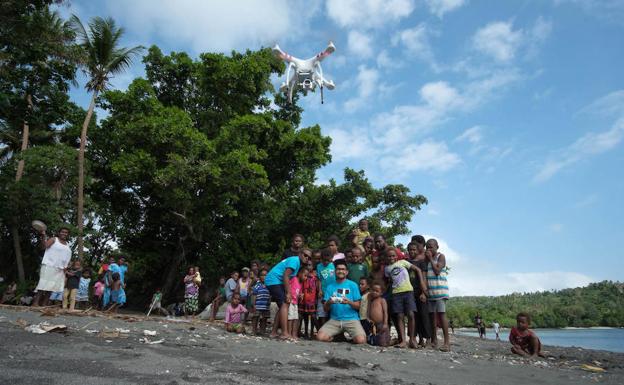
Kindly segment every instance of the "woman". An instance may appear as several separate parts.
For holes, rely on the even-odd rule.
[[[190,313],[193,317],[198,310],[199,303],[198,301],[199,295],[199,285],[201,282],[198,277],[193,267],[190,267],[187,274],[184,279],[185,289],[185,296],[184,311],[187,317]]]

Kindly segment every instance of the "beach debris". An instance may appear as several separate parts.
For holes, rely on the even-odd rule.
[[[15,321],[15,324],[23,328],[26,328],[24,327],[28,326],[28,322],[26,320],[19,318]]]
[[[143,335],[146,336],[156,336],[157,334],[157,332],[156,331],[148,330],[143,330]]]
[[[127,338],[130,331],[130,330],[119,328],[115,328],[117,329],[111,330],[106,329],[99,332],[97,336],[103,338]]]
[[[98,330],[92,329],[88,329],[87,328],[86,333],[93,334],[95,334],[99,332]]]
[[[595,373],[599,373],[606,372],[606,370],[605,369],[600,367],[587,364],[583,364],[579,367],[583,370]]]
[[[166,339],[162,339],[154,341],[149,340],[146,336],[145,338],[141,338],[140,337],[139,342],[152,345],[155,344],[160,344],[164,342],[165,340]]]
[[[49,332],[63,332],[67,331],[67,326],[60,324],[57,325],[49,324],[47,322],[43,322],[39,324],[33,324],[25,327],[24,330],[30,332],[34,334],[43,334]]]
[[[126,334],[130,333],[130,330],[128,329],[119,328],[115,328],[115,331],[119,332],[121,334]]]

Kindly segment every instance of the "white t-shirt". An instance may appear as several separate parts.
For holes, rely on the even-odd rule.
[[[500,330],[500,326],[499,323],[495,322],[494,324],[493,322],[493,326],[495,333],[497,333],[498,334]]]
[[[58,238],[54,238],[54,243],[50,247],[45,250],[44,256],[41,264],[56,268],[63,269],[67,267],[71,259],[71,251],[70,247],[66,244],[61,243]]]

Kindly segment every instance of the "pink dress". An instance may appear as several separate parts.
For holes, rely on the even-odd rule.
[[[300,295],[302,289],[302,285],[299,281],[297,277],[293,277],[290,281],[291,293],[291,304],[298,305],[299,301],[299,293]]]
[[[236,324],[241,323],[242,319],[242,315],[248,311],[241,303],[234,309],[230,303],[226,308],[225,315],[225,324]]]

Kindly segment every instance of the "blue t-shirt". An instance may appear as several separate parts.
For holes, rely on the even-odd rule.
[[[321,262],[317,266],[317,276],[321,283],[321,288],[324,294],[326,292],[326,288],[331,284],[335,283],[335,269],[334,265],[331,261],[326,267]]]
[[[270,270],[265,279],[266,286],[276,285],[283,284],[283,276],[285,272],[288,268],[292,269],[292,273],[290,274],[290,278],[296,276],[299,270],[300,266],[300,256],[294,256],[285,259],[281,261]]]
[[[265,284],[261,282],[257,282],[254,286],[252,290],[252,296],[255,296],[255,306],[256,310],[260,311],[269,310],[270,308],[270,293],[268,289]]]
[[[352,301],[357,301],[361,300],[361,297],[358,285],[351,280],[345,279],[342,283],[335,282],[327,287],[327,291],[324,291],[323,299],[327,301],[332,297],[345,297]],[[348,304],[336,303],[331,303],[330,316],[331,320],[344,321],[360,320],[358,309],[356,310]]]

